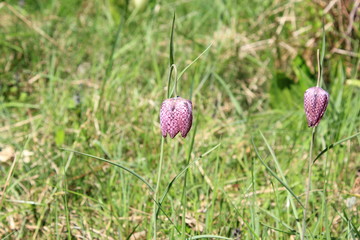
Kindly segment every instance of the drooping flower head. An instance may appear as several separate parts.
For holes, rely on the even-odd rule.
[[[160,112],[160,122],[162,134],[165,138],[168,133],[170,137],[173,138],[180,132],[182,137],[186,137],[192,125],[192,102],[188,100],[184,99],[180,97],[176,97],[174,98],[166,99],[162,104]]]
[[[329,99],[329,95],[326,91],[319,87],[311,87],[305,91],[304,98],[304,107],[308,124],[309,127],[314,127],[318,125],[324,114],[326,110],[328,103]]]

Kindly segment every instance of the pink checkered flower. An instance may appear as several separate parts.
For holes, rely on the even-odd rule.
[[[192,125],[192,102],[188,100],[184,99],[180,97],[176,97],[174,98],[166,99],[162,104],[160,112],[160,122],[162,134],[165,138],[168,133],[170,137],[173,138],[180,132],[182,137],[186,137]]]
[[[304,107],[308,124],[309,127],[314,127],[318,125],[324,114],[326,110],[328,103],[329,99],[329,95],[326,91],[319,87],[312,87],[308,89],[307,89],[304,95]]]

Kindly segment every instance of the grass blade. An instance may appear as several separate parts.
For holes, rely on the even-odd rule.
[[[321,49],[320,64],[320,70],[319,68],[320,74],[320,86],[323,81],[323,63],[325,54],[326,46],[326,41],[324,24],[324,20],[323,18],[322,27],[322,40],[321,47],[322,45]]]
[[[99,101],[98,105],[100,109],[103,101],[103,100],[105,88],[107,82],[110,77],[111,72],[113,67],[114,58],[114,54],[118,44],[119,43],[123,25],[123,19],[121,19],[117,30],[110,54],[107,67],[106,66],[105,76],[101,84]]]
[[[267,210],[262,208],[259,208],[259,209],[270,217],[271,217],[277,222],[278,222],[285,227],[291,232],[296,233],[296,230],[295,230],[290,226],[286,223],[280,218],[276,216]]]
[[[155,189],[142,177],[141,176],[130,169],[119,164],[113,162],[106,159],[88,154],[80,152],[73,150],[62,148],[59,149],[67,151],[77,154],[93,158],[101,161],[106,162],[110,164],[120,168],[130,173],[146,184],[151,191],[151,192],[155,192]],[[180,232],[176,226],[171,219],[162,208],[160,204],[152,197],[151,197],[158,207],[164,214],[170,222],[174,225],[179,234]]]
[[[197,159],[190,163],[180,172],[170,181],[158,203],[159,203],[160,207],[163,202],[166,196],[170,190],[170,189],[175,181],[181,177],[187,170],[189,168],[195,164],[197,162],[201,160],[201,159],[209,154],[216,149],[222,144],[220,143],[218,144],[203,154],[198,157]]]
[[[262,225],[268,228],[278,232],[284,233],[290,235],[295,235],[297,234],[296,231],[292,232],[285,231],[277,228],[273,227],[261,222]]]
[[[349,219],[344,209],[343,211],[344,217],[347,222],[352,228],[356,236],[357,236],[356,239],[360,239],[360,233],[357,228],[359,227],[357,226],[353,223],[351,219]]]
[[[175,15],[175,11],[173,15],[172,27],[171,31],[170,44],[170,54],[169,52],[170,60],[170,65],[171,67],[174,63],[174,54],[173,39],[174,34],[175,22],[176,17]]]
[[[16,231],[13,231],[9,233],[6,235],[2,236],[2,239],[0,240],[5,240],[10,238],[10,236],[18,232],[18,230],[14,230]]]
[[[142,223],[138,223],[140,224],[137,224],[130,234],[128,236],[126,239],[126,240],[130,240],[133,235],[136,231],[136,230],[140,225]]]
[[[243,117],[243,110],[242,108],[231,91],[230,88],[225,82],[218,74],[214,73],[213,73],[215,77],[224,88],[228,95],[229,95],[230,99],[234,106],[236,110],[236,111],[240,117]]]
[[[14,155],[14,161],[13,161],[9,170],[6,178],[5,183],[1,190],[2,190],[2,194],[0,198],[0,210],[2,210],[3,206],[3,202],[5,198],[8,186],[9,186],[11,179],[13,176],[15,170],[15,166],[17,165],[18,160],[22,158],[25,150],[30,140],[30,137],[28,137],[21,151],[19,156]]]
[[[329,150],[342,143],[355,137],[360,135],[360,132],[359,132],[355,134],[346,138],[342,139],[339,141],[332,144],[331,144],[324,149],[317,155],[313,161],[313,165],[315,163],[317,159],[318,159],[325,153]]]
[[[209,50],[213,43],[212,43],[198,56],[188,65],[181,71],[177,79],[180,79],[181,77],[188,68],[193,64],[203,55]]]
[[[349,219],[344,209],[343,211],[343,215],[336,209],[335,205],[332,205],[332,206],[336,213],[337,212],[342,219],[346,221],[348,225],[350,225],[354,232],[357,237],[356,239],[360,239],[360,233],[357,228],[351,220],[352,219]]]
[[[189,238],[186,239],[188,240],[201,239],[205,239],[203,238],[208,239],[206,238],[218,239],[233,240],[233,238],[223,237],[224,236],[208,235],[196,235],[198,236],[193,236]]]
[[[170,67],[169,75],[168,79],[167,92],[167,98],[171,98],[170,97],[172,93],[172,91],[170,94],[170,86],[172,73],[175,67],[174,62],[175,64],[174,57],[174,52],[173,39],[174,35],[175,21],[176,17],[174,12],[173,18],[171,31],[169,51]]]
[[[277,160],[277,158],[273,150],[269,144],[267,140],[260,130],[259,129],[260,134],[262,137],[274,161],[277,169],[281,176],[282,180],[280,182],[288,191],[290,198],[289,196],[290,205],[291,205],[294,216],[297,219],[299,219],[296,207],[292,198],[290,197],[292,196],[298,201],[300,205],[304,210],[304,207],[302,203],[301,203],[299,199],[288,186],[286,179]],[[302,229],[301,225],[299,221],[297,221],[296,224],[300,233],[300,238],[302,238]],[[260,158],[262,160],[255,146],[253,139],[252,138],[252,142],[255,148],[255,150],[257,154]],[[264,166],[269,170],[270,169],[268,166]],[[262,163],[264,163],[263,160]]]
[[[187,187],[186,189],[187,181],[187,170],[185,170],[185,174],[184,178],[182,195],[181,200],[182,208],[183,206],[182,213],[182,224],[181,239],[183,239],[185,240],[186,227],[185,218],[186,220],[187,201]],[[191,154],[193,150],[195,140],[195,136],[197,131],[198,121],[198,115],[197,113],[195,128],[193,132],[192,138],[190,144],[190,146],[188,152],[187,161],[186,159],[187,165],[189,165],[191,157]]]
[[[302,207],[304,207],[300,200],[299,199],[287,184],[277,176],[277,174],[265,163],[260,155],[256,146],[252,138],[252,143],[254,147],[254,149],[260,161],[266,168],[272,176],[282,184],[288,191],[297,201]]]
[[[69,149],[61,148],[59,149],[67,151],[77,154],[85,156],[99,160],[110,164],[120,168],[128,172],[140,180],[147,185],[149,189],[153,192],[155,191],[153,187],[142,177],[138,174],[132,170],[119,164],[103,158],[88,154],[84,153]]]

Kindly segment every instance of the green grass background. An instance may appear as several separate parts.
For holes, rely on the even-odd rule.
[[[328,8],[330,1],[284,1],[256,0],[252,1],[192,0],[171,1],[73,0],[13,0],[0,3],[0,148],[11,146],[15,151],[14,157],[0,163],[0,236],[4,239],[152,239],[153,195],[146,185],[133,175],[116,166],[62,149],[70,149],[110,160],[134,171],[155,188],[160,154],[161,135],[159,121],[160,103],[166,98],[170,62],[169,57],[170,32],[174,11],[176,15],[174,35],[174,60],[179,73],[211,44],[210,49],[188,68],[179,80],[178,95],[193,101],[194,123],[188,138],[165,139],[163,168],[159,189],[160,197],[172,179],[191,163],[186,175],[185,199],[183,199],[184,173],[175,180],[162,204],[157,221],[157,238],[162,239],[195,238],[200,235],[210,235],[233,239],[298,239],[303,211],[301,206],[284,186],[285,181],[300,202],[304,203],[311,129],[307,127],[303,106],[303,92],[317,83],[316,50],[322,48],[322,18],[325,26],[324,88],[330,93],[329,106],[317,130],[314,151],[315,156],[331,144],[358,133],[360,121],[359,38],[359,16],[351,26],[350,14],[355,2],[342,0]],[[359,239],[359,193],[355,194],[353,187],[360,161],[359,134],[325,152],[314,164],[307,233],[308,239]],[[345,200],[353,196],[357,201],[354,206],[348,207]]]

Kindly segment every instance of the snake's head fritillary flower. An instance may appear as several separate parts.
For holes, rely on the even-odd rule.
[[[188,100],[184,99],[180,97],[176,97],[174,98],[166,99],[162,104],[160,112],[160,122],[162,134],[165,138],[168,133],[170,137],[173,138],[180,132],[182,137],[186,137],[192,125],[192,102]]]
[[[328,103],[329,99],[329,95],[326,91],[319,87],[311,87],[305,91],[304,98],[304,107],[308,124],[309,127],[314,127],[318,125],[324,114],[326,110]]]

